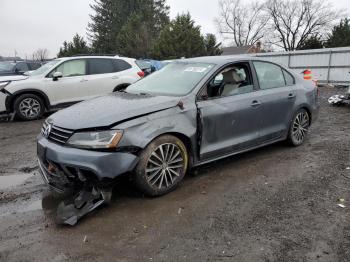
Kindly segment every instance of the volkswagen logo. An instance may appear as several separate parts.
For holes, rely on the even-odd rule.
[[[43,131],[44,132],[42,132],[45,137],[47,138],[50,134],[52,128],[52,124],[48,123],[45,127],[44,125]]]

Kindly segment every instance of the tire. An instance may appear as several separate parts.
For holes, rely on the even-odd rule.
[[[308,112],[304,109],[300,109],[295,113],[291,124],[290,127],[287,140],[290,145],[295,146],[299,146],[303,144],[307,136],[310,125],[310,116]]]
[[[169,135],[164,135],[159,137],[149,144],[142,152],[140,156],[140,160],[133,173],[133,180],[139,190],[149,196],[160,196],[168,193],[175,189],[182,180],[187,170],[188,164],[188,153],[186,148],[182,141],[176,137]]]
[[[44,112],[44,104],[41,98],[36,95],[32,94],[23,94],[16,98],[14,102],[14,108],[16,116],[18,119],[26,121],[33,120],[41,118]]]

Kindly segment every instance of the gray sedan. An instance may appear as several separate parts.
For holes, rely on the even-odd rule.
[[[83,102],[54,114],[48,118],[38,138],[38,158],[44,180],[52,187],[60,192],[68,190],[90,192],[104,199],[104,193],[112,188],[118,177],[124,174],[129,174],[139,189],[144,193],[151,196],[158,196],[169,192],[177,186],[190,168],[280,141],[287,140],[292,146],[300,146],[305,140],[311,123],[316,119],[318,111],[317,87],[310,81],[306,81],[280,65],[250,57],[226,57],[222,56],[179,60],[168,65],[161,70],[128,87],[126,91]]]

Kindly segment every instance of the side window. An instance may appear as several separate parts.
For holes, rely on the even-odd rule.
[[[18,63],[16,66],[16,70],[19,72],[24,72],[29,71],[29,69],[26,63]]]
[[[268,89],[281,87],[285,86],[285,81],[284,76],[282,72],[282,68],[274,64],[265,62],[253,62],[258,78],[261,90],[262,89]]]
[[[90,75],[99,74],[104,74],[116,72],[115,68],[113,64],[113,60],[112,59],[96,58],[93,58],[89,59],[89,73]]]
[[[86,60],[82,59],[77,59],[79,60],[72,60],[64,62],[53,70],[49,75],[49,77],[53,77],[51,76],[56,72],[61,72],[63,76],[63,77],[67,77],[80,76],[86,75]]]
[[[251,75],[249,64],[245,63],[238,63],[227,67],[218,74],[208,83],[207,90],[207,96],[210,98],[220,97],[224,97],[242,94],[249,93],[254,91],[254,87]]]
[[[294,78],[290,73],[283,69],[283,72],[285,80],[287,86],[290,86],[295,84],[295,82]]]
[[[118,72],[130,69],[131,67],[131,65],[125,61],[120,59],[114,59],[113,62],[114,60],[114,64],[117,71]]]

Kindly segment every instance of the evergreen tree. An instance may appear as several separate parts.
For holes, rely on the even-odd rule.
[[[118,42],[120,33],[125,25],[130,22],[130,16],[136,15],[142,17],[142,20],[139,20],[139,26],[146,26],[154,40],[157,38],[161,29],[169,22],[168,11],[169,13],[169,7],[165,4],[165,0],[95,0],[95,3],[90,6],[95,11],[95,15],[91,15],[92,22],[88,24],[89,35],[92,41],[92,45],[96,53],[118,53],[125,48],[125,43],[122,45]],[[135,19],[131,24],[135,25]]]
[[[196,26],[189,13],[185,14],[179,15],[173,21],[161,31],[160,35],[155,45],[153,53],[156,58],[161,59],[175,59],[183,57],[187,58],[200,56],[205,55],[206,50],[205,49],[204,40],[201,34],[200,30],[200,26]]]
[[[334,26],[334,27],[331,34],[330,34],[328,39],[326,43],[326,47],[332,48],[335,47],[341,47],[350,46],[350,19],[346,18],[340,21],[339,25]]]
[[[320,49],[324,47],[324,44],[320,37],[316,35],[313,35],[304,41],[297,50],[301,50],[316,49]]]
[[[89,54],[91,51],[83,37],[82,37],[77,34],[73,37],[73,38],[72,42],[63,41],[63,47],[61,47],[57,56],[60,57],[66,57],[79,54]]]
[[[221,55],[222,53],[221,47],[221,43],[217,43],[217,40],[215,35],[213,34],[207,34],[204,40],[204,43],[207,57],[208,56],[214,56]]]
[[[142,15],[135,14],[130,16],[126,24],[122,28],[117,38],[117,42],[119,45],[119,53],[124,56],[130,57],[141,58],[145,58],[149,57],[149,53],[153,45],[153,39],[152,32],[150,32],[150,27],[143,23],[143,19]]]

